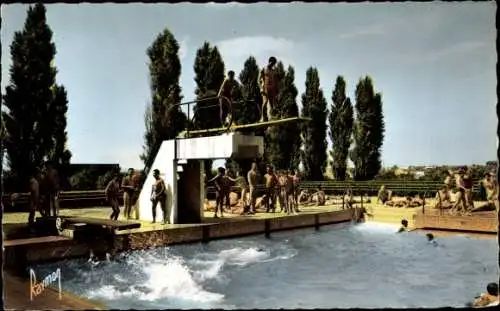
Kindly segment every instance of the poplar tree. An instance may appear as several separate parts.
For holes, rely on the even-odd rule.
[[[382,95],[379,93],[375,93],[371,77],[367,76],[359,80],[355,93],[356,101],[355,106],[356,114],[356,118],[354,130],[354,140],[355,146],[351,154],[351,159],[354,164],[354,179],[360,181],[373,179],[379,172],[381,168],[381,152],[384,138],[385,126],[382,108]]]
[[[216,97],[225,77],[225,68],[223,60],[216,46],[212,46],[209,42],[205,42],[197,51],[194,63],[195,80],[196,86],[195,93],[197,102],[194,106],[193,111],[195,118],[193,122],[194,129],[205,129],[221,127],[219,101]],[[205,172],[208,179],[211,175],[212,160],[205,160]]]
[[[57,70],[53,65],[56,49],[52,39],[52,31],[47,23],[45,5],[38,3],[28,8],[26,19],[22,30],[15,32],[13,41],[10,47],[12,62],[10,70],[10,80],[3,97],[3,104],[5,108],[2,112],[5,129],[4,145],[6,153],[6,158],[13,184],[11,187],[16,191],[21,191],[26,187],[30,176],[43,166],[44,161],[48,159],[54,147],[54,127],[58,116],[54,113],[56,109],[54,105],[55,94],[53,88]]]
[[[349,150],[352,142],[353,122],[354,122],[353,107],[349,97],[346,96],[346,82],[342,76],[338,76],[336,80],[335,87],[332,96],[332,103],[329,116],[329,122],[330,128],[329,133],[332,143],[332,150],[329,152],[332,160],[332,174],[336,180],[344,181],[346,179],[347,167],[347,159],[349,154]]]
[[[150,103],[147,105],[144,116],[145,128],[143,152],[141,158],[145,166],[145,174],[148,173],[160,146],[163,141],[176,138],[179,133],[184,130],[187,124],[187,117],[179,105],[182,99],[179,82],[181,71],[181,65],[179,57],[179,46],[178,42],[172,33],[166,27],[156,38],[147,50],[147,54],[149,61],[149,71],[151,98]]]
[[[323,173],[325,169],[327,160],[326,121],[328,112],[326,100],[320,87],[320,80],[317,68],[310,67],[306,73],[306,88],[305,92],[302,96],[302,116],[313,119],[303,124],[302,129],[303,142],[304,146],[302,162],[304,167],[304,179],[309,180],[320,181],[324,179]]]

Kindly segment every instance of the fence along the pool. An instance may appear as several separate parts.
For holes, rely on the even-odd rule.
[[[320,186],[328,194],[343,194],[347,189],[351,189],[355,194],[371,195],[375,195],[383,184],[388,189],[392,191],[393,195],[399,196],[419,194],[427,198],[434,197],[436,191],[444,187],[441,182],[410,180],[412,181],[396,180],[377,180],[375,181],[365,181],[361,182],[349,181],[342,182],[338,181],[304,181],[300,184],[302,189],[313,190]],[[104,190],[91,190],[87,191],[61,191],[59,199],[63,207],[80,207],[99,206],[107,204]],[[12,209],[14,203],[16,209],[20,208],[28,202],[28,193],[19,194],[15,201],[11,201],[11,194],[4,195],[2,199],[4,206],[7,210]],[[480,180],[474,182],[473,192],[476,199],[480,197],[481,193]],[[208,196],[213,196],[216,189],[208,184],[206,192]],[[265,185],[259,185],[257,189],[262,190]],[[236,186],[232,190],[239,190]]]

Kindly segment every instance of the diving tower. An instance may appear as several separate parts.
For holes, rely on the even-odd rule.
[[[204,165],[203,160],[211,159],[244,158],[258,158],[262,156],[264,151],[264,140],[262,136],[244,135],[238,132],[231,132],[215,136],[178,139],[163,141],[160,147],[142,188],[137,202],[140,220],[147,221],[152,221],[152,203],[150,199],[151,191],[154,182],[153,169],[159,169],[161,178],[165,181],[167,193],[167,205],[168,218],[171,224],[188,223],[198,223],[202,222],[205,194]],[[157,221],[161,219],[161,211],[157,211]],[[182,173],[179,172],[179,166],[182,166]],[[160,209],[159,203],[156,209]]]

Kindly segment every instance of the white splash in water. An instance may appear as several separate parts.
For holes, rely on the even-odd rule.
[[[269,257],[270,253],[267,251],[255,248],[249,248],[245,249],[237,247],[239,248],[235,248],[228,250],[224,250],[219,253],[219,258],[225,262],[229,264],[237,265],[241,266],[245,266],[249,264],[259,262]]]
[[[191,303],[204,304],[211,304],[223,301],[224,295],[210,292],[205,290],[199,285],[189,269],[180,258],[168,258],[162,260],[149,255],[148,258],[141,257],[128,260],[128,263],[137,266],[138,263],[150,261],[141,268],[146,275],[146,281],[141,284],[125,287],[116,285],[105,285],[88,293],[89,298],[98,298],[108,300],[115,300],[121,297],[129,297],[140,300],[153,301],[164,299],[170,299],[184,301]],[[122,280],[124,279],[117,275],[114,280]]]

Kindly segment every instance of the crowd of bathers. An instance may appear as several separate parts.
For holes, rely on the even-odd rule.
[[[232,176],[231,170],[219,166],[216,176],[206,182],[215,187],[215,206],[214,217],[223,217],[224,212],[231,212],[231,201],[230,196],[232,188],[238,189],[241,205],[243,208],[241,215],[251,215],[256,213],[258,209],[263,209],[267,212],[275,212],[279,204],[280,211],[290,215],[300,212],[299,208],[300,196],[300,178],[297,172],[293,170],[281,171],[276,172],[272,166],[267,167],[265,175],[261,178],[258,170],[257,163],[252,163],[252,166],[245,179],[241,171],[236,172],[236,176]],[[259,192],[262,190],[257,187],[262,181],[264,185],[263,195],[260,196],[261,200],[257,201]]]

